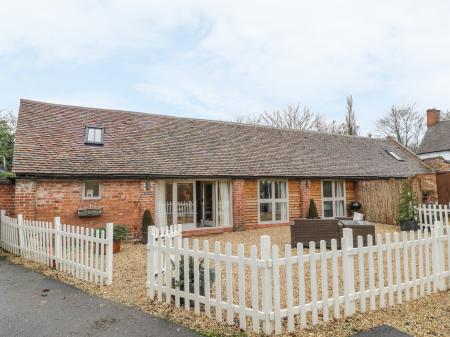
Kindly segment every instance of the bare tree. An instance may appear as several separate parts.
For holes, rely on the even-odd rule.
[[[441,115],[441,120],[450,120],[450,112],[448,109],[446,112]]]
[[[353,107],[353,99],[351,94],[347,98],[347,109],[346,113],[345,122],[343,126],[343,130],[345,134],[354,136],[358,135],[359,127],[357,124],[355,114]]]
[[[321,114],[314,113],[307,107],[301,109],[299,104],[291,104],[282,109],[277,109],[273,111],[265,111],[258,115],[240,117],[234,120],[239,123],[241,123],[265,125],[280,128],[324,132],[338,134],[347,134],[356,135],[358,129],[352,106],[353,102],[351,99],[351,108],[350,106],[351,115],[345,123],[340,123],[334,120],[328,123]]]
[[[378,120],[376,126],[377,126],[377,130],[381,135],[394,137],[399,142],[413,151],[417,149],[424,131],[424,115],[416,111],[415,104],[406,104],[408,105],[397,106],[393,105],[386,113],[385,116]]]
[[[294,105],[290,104],[285,108],[272,111],[265,111],[258,115],[242,117],[236,119],[235,121],[241,123],[256,124],[289,129],[312,130],[316,130],[324,124],[323,118],[318,114],[314,114],[307,106],[301,109],[299,104]]]

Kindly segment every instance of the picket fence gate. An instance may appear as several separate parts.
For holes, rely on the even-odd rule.
[[[147,289],[149,299],[181,306],[198,314],[202,313],[221,322],[226,312],[226,323],[232,325],[237,320],[241,329],[269,335],[289,332],[335,318],[352,316],[357,310],[364,312],[418,298],[436,291],[448,289],[450,285],[450,226],[437,226],[424,231],[395,233],[382,235],[368,236],[368,245],[364,247],[362,237],[358,236],[357,247],[353,247],[353,234],[351,229],[344,229],[341,251],[337,249],[337,241],[332,239],[331,250],[327,249],[325,241],[320,241],[318,253],[315,242],[310,242],[308,250],[299,242],[293,255],[292,247],[287,243],[283,258],[277,245],[271,246],[270,236],[261,236],[260,255],[255,245],[251,246],[249,256],[243,244],[237,245],[237,255],[233,253],[231,243],[226,243],[224,253],[219,242],[214,243],[214,250],[210,251],[209,242],[205,240],[201,250],[197,239],[190,245],[188,239],[175,236],[173,240],[159,240],[156,232],[149,233]],[[182,264],[191,268],[179,268]]]
[[[444,226],[450,225],[449,219],[450,217],[450,204],[448,205],[426,204],[422,204],[417,207],[417,215],[418,221],[421,226],[432,226],[435,221],[441,221]]]
[[[56,269],[86,281],[108,285],[112,284],[113,248],[113,224],[106,224],[106,231],[90,228],[61,224],[59,216],[55,218],[54,223],[41,221],[27,220],[20,214],[15,218],[6,216],[2,209],[0,227],[0,246],[8,252]]]

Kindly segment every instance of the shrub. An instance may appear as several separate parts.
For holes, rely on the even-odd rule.
[[[150,210],[146,209],[143,215],[141,227],[142,231],[141,243],[146,244],[147,244],[148,234],[148,227],[151,226],[155,226]]]
[[[146,209],[143,214],[142,223],[142,230],[145,231],[146,231],[148,226],[153,226],[155,225],[151,214],[150,210]]]
[[[309,210],[308,209],[308,214],[307,218],[310,219],[317,219],[319,218],[317,208],[314,199],[310,199]]]
[[[200,295],[204,296],[205,292],[205,279],[204,260],[199,258],[199,287]],[[184,258],[180,256],[180,280],[176,282],[175,278],[172,278],[172,285],[174,288],[178,286],[180,287],[180,290],[184,291]],[[189,258],[189,278],[188,282],[189,286],[189,292],[194,293],[194,259],[191,255]],[[209,278],[211,286],[214,282],[215,275],[213,270],[209,269]],[[174,268],[174,263],[172,260],[172,268]]]
[[[412,190],[408,181],[404,180],[402,186],[402,191],[400,195],[399,210],[399,214],[397,219],[397,223],[409,221],[413,221],[416,219],[417,211],[418,199],[416,195]]]

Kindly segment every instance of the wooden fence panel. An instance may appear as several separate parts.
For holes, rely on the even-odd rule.
[[[112,266],[113,224],[107,224],[105,231],[67,225],[61,225],[59,217],[56,217],[54,223],[23,219],[20,213],[17,218],[7,217],[2,209],[0,223],[0,246],[7,251],[69,274],[77,278],[101,284],[112,284]],[[105,265],[105,257],[107,262]]]

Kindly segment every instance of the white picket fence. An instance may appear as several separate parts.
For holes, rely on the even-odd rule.
[[[113,249],[113,224],[106,224],[106,231],[90,228],[60,224],[60,218],[56,217],[54,223],[30,220],[26,220],[19,214],[17,218],[8,217],[2,209],[0,227],[0,246],[5,250],[17,255],[57,269],[83,280],[108,285],[112,283]]]
[[[150,301],[156,297],[158,302],[174,303],[178,307],[183,306],[187,310],[193,310],[197,314],[203,312],[207,317],[222,321],[225,313],[227,325],[238,321],[241,328],[268,335],[289,332],[335,318],[354,315],[356,311],[365,312],[415,299],[439,290],[449,289],[450,283],[450,227],[437,226],[429,230],[377,235],[375,243],[369,234],[367,246],[363,246],[362,237],[358,237],[358,245],[354,249],[352,229],[343,229],[342,250],[338,250],[336,240],[331,241],[331,250],[327,250],[325,241],[321,241],[317,251],[315,242],[309,242],[309,250],[299,243],[294,251],[288,243],[284,248],[284,256],[280,256],[279,246],[271,246],[270,237],[261,236],[260,255],[255,245],[250,247],[249,254],[243,244],[237,245],[237,255],[230,243],[225,243],[225,251],[221,251],[221,243],[216,242],[211,252],[208,241],[204,241],[201,250],[197,239],[190,248],[188,239],[177,236],[172,240],[159,240],[156,233],[149,233],[147,290]],[[193,271],[189,268],[183,268],[183,275],[180,275],[181,265],[193,264]]]
[[[426,204],[422,204],[417,207],[417,215],[418,221],[421,226],[433,226],[435,221],[441,221],[444,226],[450,225],[449,219],[450,217],[450,204],[448,205]]]
[[[181,238],[182,234],[182,227],[181,223],[176,225],[159,227],[151,226],[149,228],[149,234],[148,238],[153,240],[153,243],[148,242],[148,244],[155,245],[159,244],[163,246],[168,245],[170,240],[172,243],[177,237]],[[160,274],[164,273],[166,269],[166,265],[167,259],[163,251],[163,255],[161,259],[162,263],[160,270]],[[147,273],[154,273],[155,277],[158,273],[158,269],[148,268]],[[153,266],[157,265],[158,261],[158,257],[155,253],[153,256]],[[169,255],[168,258],[173,261],[174,257],[173,255]]]

